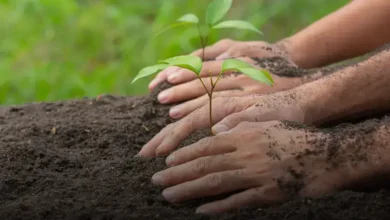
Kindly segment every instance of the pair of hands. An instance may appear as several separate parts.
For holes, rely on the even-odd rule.
[[[218,91],[213,102],[213,131],[217,136],[205,138],[196,143],[171,153],[184,140],[194,131],[209,126],[207,97],[203,96],[204,91],[193,73],[177,68],[171,68],[160,73],[150,85],[151,90],[164,80],[177,85],[161,93],[158,98],[163,103],[169,103],[192,99],[171,109],[170,115],[175,118],[185,117],[166,127],[141,149],[138,156],[149,157],[168,155],[166,163],[170,168],[155,174],[152,178],[153,183],[169,187],[163,191],[163,196],[169,201],[174,203],[186,200],[236,191],[242,191],[224,199],[203,205],[196,210],[200,213],[218,213],[237,209],[243,206],[274,203],[287,199],[290,192],[284,192],[282,185],[298,181],[303,184],[294,194],[315,197],[338,189],[348,182],[345,170],[337,169],[327,170],[326,155],[318,155],[306,158],[299,158],[295,156],[314,149],[313,140],[325,140],[328,136],[318,131],[307,131],[289,127],[281,122],[283,120],[305,122],[307,105],[308,100],[295,89],[274,93],[298,85],[289,78],[280,78],[274,75],[275,87],[270,88],[244,76],[222,78],[217,87]],[[216,57],[216,61],[206,62],[201,76],[206,78],[211,70],[212,75],[218,75],[223,58],[233,57],[252,62],[248,57],[286,55],[278,48],[263,42],[237,42],[226,40],[206,49],[207,58]],[[254,93],[271,93],[268,95],[249,95]],[[300,173],[301,179],[297,180],[296,173]],[[194,55],[199,55],[202,51],[195,51]]]
[[[171,108],[169,113],[172,118],[177,119],[181,118],[187,115],[191,112],[207,103],[208,99],[206,92],[194,73],[185,69],[177,67],[171,67],[159,73],[149,85],[149,89],[153,90],[161,83],[166,81],[175,86],[159,93],[158,98],[159,102],[165,104],[172,103],[185,102]],[[276,45],[272,45],[268,43],[259,41],[247,42],[236,41],[224,39],[209,47],[205,48],[205,59],[210,61],[206,61],[200,74],[204,82],[209,82],[209,76],[213,77],[214,82],[219,74],[224,59],[231,58],[237,58],[255,65],[255,61],[250,57],[272,57],[279,56],[290,60],[282,46]],[[243,74],[237,76],[227,73],[225,73],[223,78],[220,79],[212,97],[231,97],[244,96],[252,94],[266,94],[289,89],[302,83],[299,78],[280,77],[276,75],[272,74],[275,84],[274,88],[258,82],[250,78]],[[202,49],[192,52],[192,55],[202,56]],[[209,90],[209,83],[204,83]]]

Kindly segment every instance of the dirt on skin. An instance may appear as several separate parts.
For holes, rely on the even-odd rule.
[[[162,189],[151,184],[150,179],[154,173],[165,168],[164,158],[151,159],[147,161],[133,158],[144,144],[168,124],[172,122],[168,115],[169,106],[160,105],[156,101],[157,91],[148,96],[136,97],[100,96],[95,99],[88,99],[49,103],[31,104],[0,108],[0,219],[100,219],[244,219],[262,219],[266,220],[291,219],[341,219],[345,220],[360,219],[390,219],[390,191],[381,187],[369,192],[344,191],[318,199],[295,198],[280,205],[244,209],[234,212],[216,216],[194,215],[195,208],[211,198],[201,199],[177,205],[172,205],[165,201],[161,195]],[[192,143],[207,135],[207,129],[193,133],[182,146]],[[335,150],[348,130],[353,133],[355,126],[347,125],[340,131],[333,129],[339,133],[340,140],[334,139]],[[343,155],[341,150],[330,156],[340,163],[346,159],[336,155]],[[359,131],[372,128],[368,125],[362,124]],[[300,174],[291,171],[296,177],[299,185]],[[368,144],[362,140],[361,146]],[[292,185],[295,190],[298,185]]]

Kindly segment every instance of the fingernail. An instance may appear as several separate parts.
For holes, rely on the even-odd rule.
[[[163,197],[167,200],[171,202],[174,202],[174,194],[173,190],[172,190],[169,188],[165,189],[162,193]]]
[[[213,125],[212,130],[213,134],[216,134],[228,131],[229,129],[228,127],[222,124],[218,124],[214,126]]]
[[[172,73],[171,75],[169,75],[167,79],[168,79],[168,82],[173,83],[177,82],[179,77],[179,73],[177,72]]]
[[[176,119],[177,118],[181,116],[181,110],[179,106],[174,106],[176,107],[172,107],[169,112],[169,114],[171,117]]]
[[[163,92],[159,93],[158,98],[159,102],[162,103],[167,103],[167,102],[169,98],[170,92],[168,91],[161,91]]]
[[[153,89],[157,86],[158,82],[155,78],[154,80],[152,80],[149,84],[148,88],[151,89]]]
[[[196,209],[195,213],[198,214],[207,214],[208,210],[209,209],[202,207],[200,207]]]
[[[228,55],[227,53],[224,53],[222,54],[217,57],[216,56],[216,60],[224,60],[230,57]]]
[[[153,175],[152,178],[152,183],[156,185],[163,185],[163,178],[161,174],[159,173],[157,173]]]
[[[174,154],[169,155],[166,159],[166,164],[169,166],[173,166],[174,164],[174,158],[175,160]]]

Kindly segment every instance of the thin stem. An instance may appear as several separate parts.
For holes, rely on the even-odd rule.
[[[209,97],[210,95],[210,93],[205,85],[203,81],[199,75],[198,76],[197,74],[198,78],[202,84],[204,88],[208,95]]]
[[[202,35],[200,28],[200,26],[198,23],[197,27],[200,41],[202,49],[202,56],[201,58],[203,62],[205,59],[205,49],[206,43],[205,43],[203,38]]]
[[[217,83],[223,74],[222,70],[215,82],[212,86],[213,90],[217,84]]]
[[[209,111],[210,127],[210,134],[213,135],[212,127],[213,125],[212,110],[212,101],[213,89],[212,89],[210,94],[209,97]]]

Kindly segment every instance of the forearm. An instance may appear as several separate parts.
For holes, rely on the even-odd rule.
[[[291,37],[276,43],[285,48],[291,59],[299,66],[306,68],[320,67],[335,62],[362,55],[390,41],[390,28],[388,28],[390,24],[390,0],[355,0],[337,11],[323,18]]]
[[[315,81],[303,85],[294,89],[297,94],[300,94],[305,103],[305,117],[304,122],[311,124],[321,124],[338,120],[343,118],[355,116],[378,110],[383,111],[390,109],[390,50],[386,50],[367,60],[355,65],[348,67]]]

